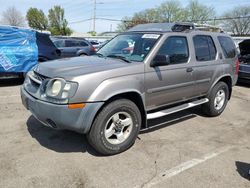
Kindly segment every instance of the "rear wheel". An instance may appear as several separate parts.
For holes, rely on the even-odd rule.
[[[102,154],[107,155],[111,155],[119,153],[124,151],[131,147],[134,143],[140,130],[141,124],[141,116],[140,112],[138,108],[132,101],[125,99],[120,99],[110,103],[105,106],[97,116],[87,137],[90,144],[97,151]]]
[[[224,82],[218,82],[214,87],[211,92],[209,96],[209,102],[205,104],[202,106],[203,112],[207,115],[211,117],[219,116],[224,110],[227,104],[229,95],[229,90],[228,85]]]
[[[80,54],[79,56],[83,57],[88,55],[86,54]]]

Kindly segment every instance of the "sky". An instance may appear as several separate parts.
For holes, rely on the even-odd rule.
[[[93,29],[93,21],[88,19],[93,18],[94,0],[7,0],[0,0],[0,17],[4,10],[11,6],[15,6],[25,17],[27,10],[31,7],[35,7],[43,10],[47,14],[50,8],[56,5],[61,5],[65,10],[65,16],[68,22],[70,27],[76,32],[87,32]],[[97,4],[96,13],[97,18],[102,18],[115,19],[119,20],[126,16],[133,16],[134,13],[150,8],[158,7],[161,3],[167,0],[96,0]],[[238,6],[243,6],[250,5],[250,0],[218,0],[214,1],[210,0],[199,0],[199,2],[205,5],[212,6],[214,7],[218,16],[222,15],[226,11]],[[108,31],[115,31],[119,22],[117,21],[100,20],[96,20],[96,30],[98,33]],[[178,0],[184,6],[188,5],[189,0]],[[87,19],[89,21],[82,21]]]

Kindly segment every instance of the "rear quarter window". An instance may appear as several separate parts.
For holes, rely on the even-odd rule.
[[[234,58],[236,55],[236,48],[234,43],[230,37],[220,36],[218,36],[218,40],[220,44],[223,51],[223,53],[226,59],[227,58]]]
[[[196,59],[198,61],[208,61],[215,60],[216,58],[216,52],[217,54],[216,48],[214,44],[214,42],[211,36],[205,35],[197,35],[193,37],[193,41],[195,49]]]

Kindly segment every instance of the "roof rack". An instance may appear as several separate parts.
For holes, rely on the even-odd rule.
[[[189,22],[176,22],[174,23],[156,23],[140,24],[128,30],[130,32],[142,31],[163,32],[183,32],[193,30],[209,31],[214,32],[222,32],[224,31],[220,28],[215,26],[213,26],[206,24],[197,24]]]

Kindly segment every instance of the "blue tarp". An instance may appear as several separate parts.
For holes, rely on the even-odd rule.
[[[0,26],[0,73],[3,72],[27,72],[34,66],[38,63],[38,48],[36,42],[36,32],[32,30],[13,27],[7,26]]]

